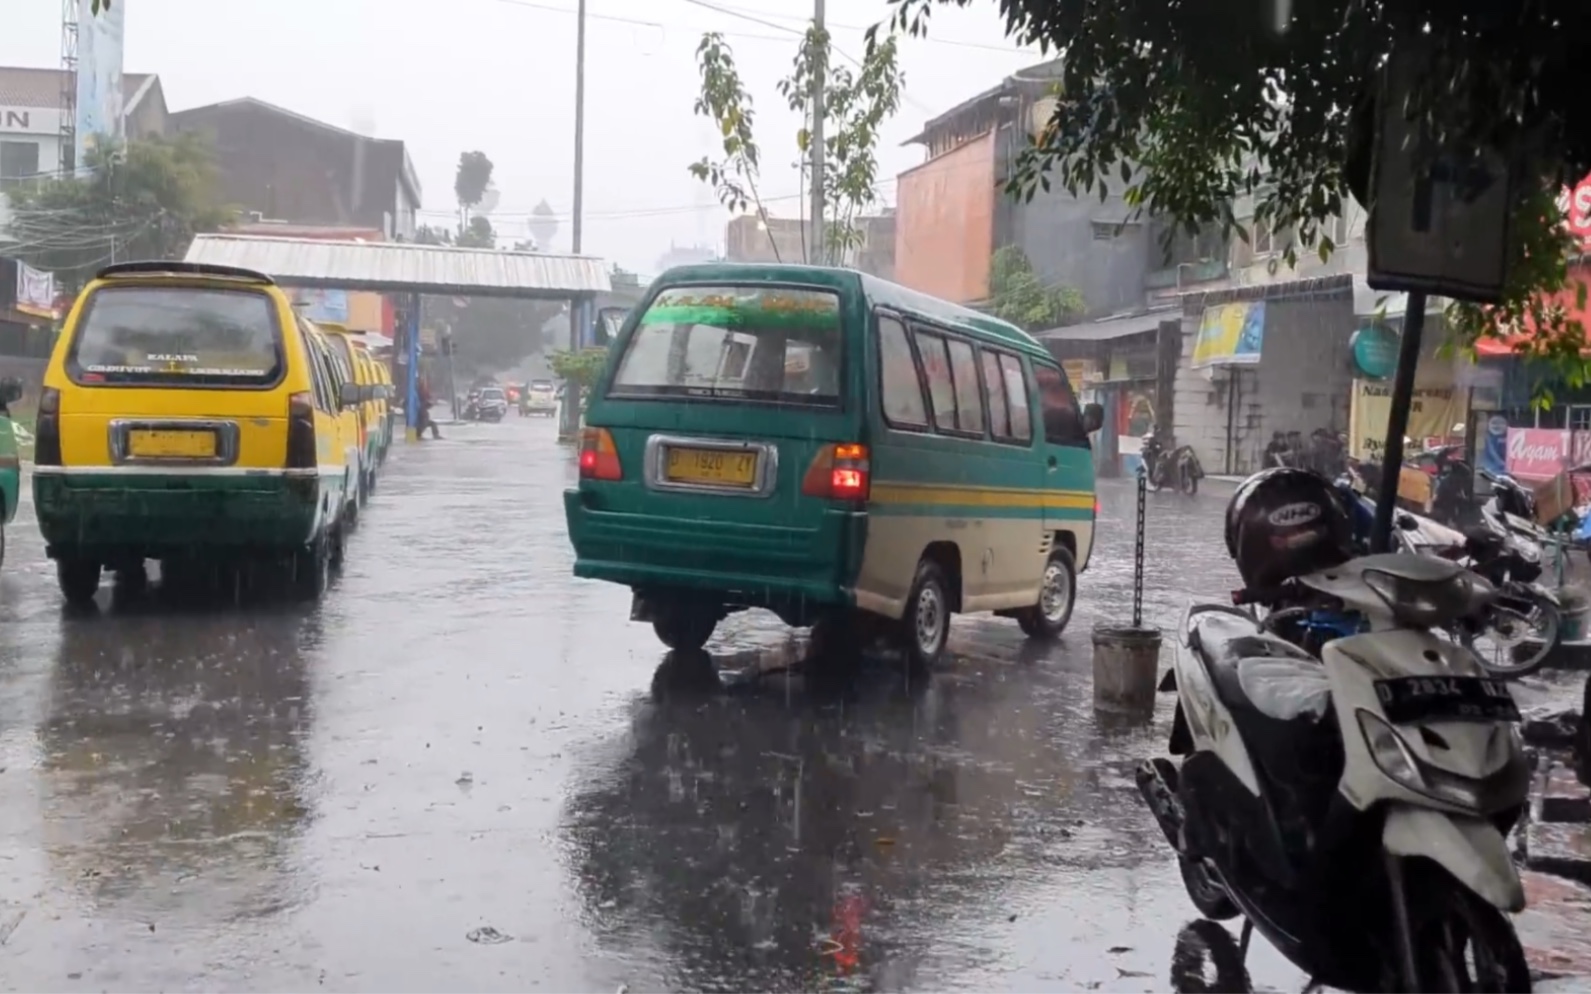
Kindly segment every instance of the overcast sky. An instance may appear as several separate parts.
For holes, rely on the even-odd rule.
[[[573,179],[575,0],[116,0],[127,5],[125,69],[160,74],[171,110],[250,95],[336,125],[406,142],[423,184],[423,221],[446,224],[453,216],[452,173],[460,151],[481,149],[494,161],[502,197],[494,218],[500,231],[523,237],[526,215],[544,197],[561,217],[554,248],[567,250]],[[719,11],[692,0],[589,0],[585,159],[585,250],[649,275],[669,244],[720,243],[726,214],[685,168],[711,148],[712,131],[691,112],[698,85],[693,52],[704,30],[727,34],[759,110],[757,130],[766,160],[763,186],[773,212],[794,215],[800,182],[794,170],[796,121],[777,93],[811,11],[811,0],[701,0]],[[972,11],[938,10],[931,39],[905,42],[906,100],[885,132],[879,174],[889,179],[923,159],[920,147],[897,147],[928,119],[1039,58],[1007,42],[994,0],[977,0]],[[59,66],[60,0],[6,0],[0,65]],[[834,43],[841,51],[860,57],[863,29],[889,10],[881,0],[828,3]],[[880,191],[892,203],[893,182]]]

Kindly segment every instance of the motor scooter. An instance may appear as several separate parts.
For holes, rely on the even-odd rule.
[[[1471,651],[1433,633],[1484,609],[1496,592],[1486,580],[1454,562],[1390,552],[1363,557],[1288,582],[1288,590],[1239,592],[1230,604],[1194,605],[1179,627],[1176,660],[1161,688],[1178,694],[1167,756],[1150,759],[1138,771],[1138,786],[1176,855],[1188,894],[1201,913],[1217,920],[1243,916],[1242,952],[1256,929],[1316,984],[1354,991],[1530,991],[1531,978],[1509,914],[1524,908],[1524,890],[1504,840],[1527,806],[1529,771],[1517,725],[1521,717],[1505,681],[1487,675]],[[1322,608],[1361,620],[1313,656],[1275,632],[1280,623]],[[1294,604],[1258,619],[1252,604]]]

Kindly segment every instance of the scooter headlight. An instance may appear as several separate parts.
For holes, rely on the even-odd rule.
[[[1374,762],[1385,775],[1407,789],[1460,807],[1480,809],[1479,794],[1468,784],[1440,775],[1428,777],[1422,772],[1421,763],[1395,728],[1375,714],[1361,709],[1356,714],[1360,729]]]

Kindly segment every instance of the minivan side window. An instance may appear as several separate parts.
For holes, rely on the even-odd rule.
[[[983,382],[988,401],[991,435],[996,439],[1008,439],[1012,437],[1010,414],[1007,407],[1006,392],[998,354],[984,349],[979,356]]]
[[[898,319],[880,313],[877,317],[881,384],[881,400],[884,417],[891,426],[926,429],[928,425],[925,403],[917,366],[905,327]]]
[[[1048,444],[1087,447],[1089,443],[1087,434],[1083,431],[1080,409],[1064,372],[1060,368],[1035,361],[1034,370],[1039,392],[1045,437]]]
[[[299,327],[309,361],[313,393],[316,406],[321,410],[329,412],[336,410],[332,397],[328,375],[324,365],[322,352],[313,332],[300,320]]]
[[[1011,437],[1017,441],[1027,443],[1032,439],[1031,411],[1027,384],[1021,360],[1014,355],[1000,354],[999,361],[1005,384],[1011,423]]]
[[[973,347],[965,341],[951,339],[947,342],[957,404],[957,428],[962,431],[982,436],[984,432],[983,403],[978,380],[978,366]]]
[[[952,376],[946,340],[940,336],[918,330],[914,334],[921,357],[933,413],[934,425],[938,430],[957,431],[956,392]]]

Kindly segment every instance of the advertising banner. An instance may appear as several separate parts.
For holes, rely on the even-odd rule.
[[[1260,360],[1263,342],[1266,308],[1265,301],[1247,301],[1205,307],[1194,344],[1191,366],[1195,369],[1226,365],[1257,364]]]
[[[46,319],[55,317],[55,287],[53,274],[35,269],[19,262],[16,263],[17,277],[15,310],[25,314]]]
[[[310,321],[349,325],[349,295],[347,291],[298,288],[291,291],[296,310]]]
[[[1513,428],[1508,430],[1506,468],[1508,473],[1522,480],[1539,481],[1551,479],[1567,468],[1570,455],[1570,431],[1554,429]]]
[[[95,14],[92,0],[77,0],[78,12],[76,85],[75,166],[80,170],[88,166],[89,154],[101,140],[120,142],[125,136],[124,120],[123,61],[125,10],[128,0],[118,0],[107,9]]]
[[[1354,458],[1379,460],[1384,445],[1391,404],[1389,383],[1356,379],[1350,409],[1350,453]],[[1430,437],[1446,439],[1453,435],[1453,427],[1467,421],[1467,392],[1451,385],[1423,387],[1416,385],[1411,403],[1406,435],[1418,441]]]

